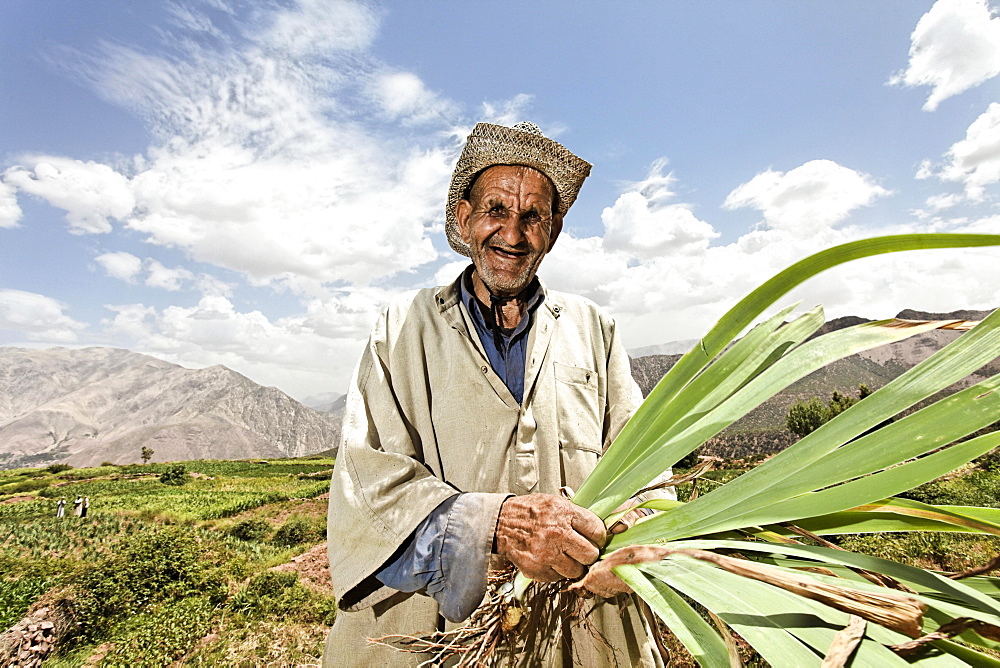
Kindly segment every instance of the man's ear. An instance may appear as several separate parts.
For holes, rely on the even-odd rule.
[[[551,251],[563,227],[563,214],[558,213],[553,216],[551,230],[551,235],[546,253]]]
[[[459,232],[462,239],[467,245],[471,245],[471,232],[469,226],[469,219],[472,209],[471,203],[465,199],[461,199],[456,203],[455,214]]]

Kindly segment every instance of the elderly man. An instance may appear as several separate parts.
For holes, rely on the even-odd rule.
[[[366,640],[396,634],[425,635],[468,618],[484,597],[488,568],[506,560],[534,579],[544,581],[581,577],[607,538],[600,518],[561,497],[560,487],[578,488],[641,400],[613,322],[588,300],[546,290],[535,274],[551,248],[591,166],[526,122],[510,128],[482,123],[474,129],[454,171],[445,215],[450,246],[473,262],[451,286],[409,293],[390,304],[377,321],[349,389],[342,442],[332,480],[328,523],[330,567],[341,609],[327,641],[324,666],[414,665],[427,658],[401,653]],[[569,623],[519,658],[524,665],[662,665],[643,613],[628,601],[625,584],[616,578],[601,585],[587,612],[588,630]]]

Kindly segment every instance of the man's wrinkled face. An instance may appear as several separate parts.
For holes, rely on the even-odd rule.
[[[543,257],[552,247],[562,227],[562,216],[554,211],[555,189],[548,177],[533,168],[521,166],[494,166],[484,171],[473,184],[468,200],[460,200],[455,211],[461,237],[470,247],[472,258],[480,278],[494,294],[508,296],[518,294],[533,279]]]

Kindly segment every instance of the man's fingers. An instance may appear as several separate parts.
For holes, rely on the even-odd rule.
[[[606,533],[604,523],[597,515],[590,511],[579,507],[575,507],[575,511],[571,519],[571,525],[573,529],[593,543],[598,548],[603,547],[606,541]]]
[[[600,554],[599,549],[588,539],[574,532],[565,543],[562,550],[567,556],[582,565],[589,565],[597,561]]]
[[[642,518],[647,516],[648,514],[641,509],[634,509],[627,513],[610,527],[608,531],[611,535],[616,535],[623,532],[632,526]]]
[[[563,578],[574,579],[582,577],[586,571],[585,566],[579,562],[563,554],[563,558],[557,560],[553,565],[554,570]]]
[[[621,533],[625,531],[628,527],[624,522],[618,521],[609,528],[608,531],[611,535],[616,535]]]
[[[622,593],[632,593],[632,589],[628,585],[609,569],[601,569],[591,572],[582,583],[584,588],[598,596],[604,598],[610,598]]]

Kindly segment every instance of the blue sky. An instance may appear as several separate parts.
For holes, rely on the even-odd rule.
[[[298,397],[343,390],[376,313],[395,293],[449,281],[463,265],[443,239],[443,204],[451,168],[473,123],[530,120],[595,166],[541,275],[551,287],[590,296],[618,319],[628,348],[698,337],[742,295],[785,265],[832,244],[879,234],[919,231],[1000,231],[997,200],[1000,171],[1000,19],[986,0],[793,2],[318,2],[5,0],[0,15],[0,346],[120,346],[193,367],[222,364]],[[825,305],[829,316],[890,317],[903,308],[937,311],[1000,306],[1000,264],[995,251],[916,253],[864,261],[813,280],[791,298]]]

